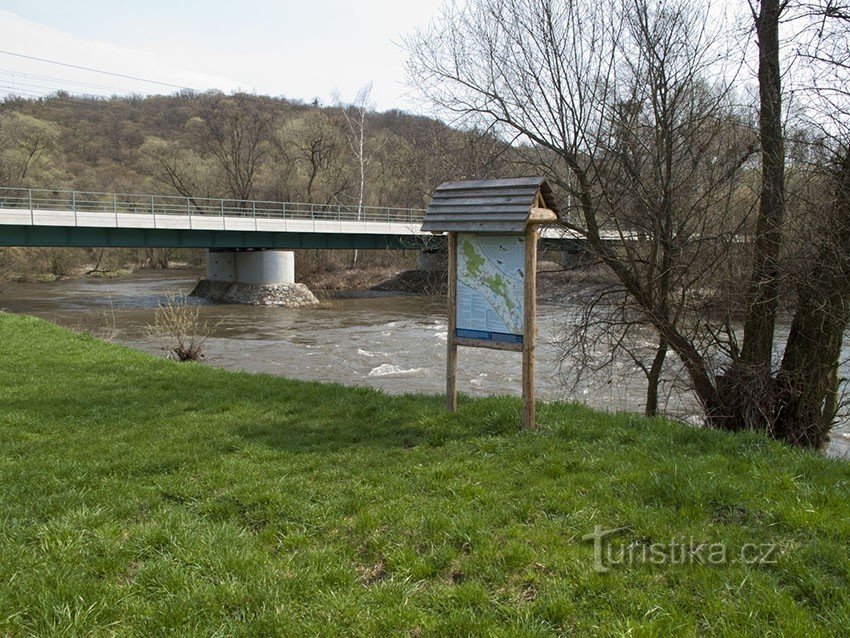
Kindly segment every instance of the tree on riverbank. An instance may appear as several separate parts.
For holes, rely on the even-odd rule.
[[[783,129],[779,28],[788,4],[770,0],[751,6],[758,61],[759,125],[749,126],[747,111],[735,105],[743,91],[739,59],[722,47],[728,34],[707,31],[716,16],[685,1],[613,0],[604,3],[518,0],[477,0],[462,8],[447,8],[441,20],[408,40],[410,73],[437,107],[529,142],[540,167],[574,204],[563,222],[584,235],[591,250],[616,276],[630,312],[629,319],[652,327],[659,338],[652,365],[647,366],[651,393],[667,348],[677,355],[712,427],[760,430],[798,445],[822,446],[835,413],[835,369],[850,303],[845,224],[836,221],[849,219],[845,137],[832,137],[806,165],[828,195],[797,210],[815,253],[789,246],[784,171],[786,137],[812,124],[803,114]],[[775,328],[781,303],[795,312],[782,360],[775,360]],[[799,20],[831,19],[830,5],[801,10]],[[741,254],[747,259],[749,276],[729,272],[729,262],[738,263]],[[744,334],[741,343],[733,323],[740,310],[744,313]],[[622,240],[615,248],[603,238],[613,230]],[[755,175],[761,183],[754,199],[751,186]],[[833,71],[847,71],[848,67],[833,63]],[[819,224],[824,212],[834,223]],[[762,162],[752,161],[758,148]]]

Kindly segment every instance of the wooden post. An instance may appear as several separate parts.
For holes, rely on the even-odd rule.
[[[534,353],[536,338],[536,278],[537,244],[538,233],[535,224],[529,224],[526,229],[525,238],[524,305],[524,326],[522,372],[522,397],[523,401],[522,428],[536,430],[535,411],[534,382]]]
[[[457,343],[455,338],[457,315],[457,232],[448,232],[448,320],[447,345],[446,404],[446,409],[450,412],[455,412],[457,407]]]

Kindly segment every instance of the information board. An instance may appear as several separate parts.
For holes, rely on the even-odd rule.
[[[525,237],[517,234],[501,235],[457,233],[457,276],[456,337],[519,344],[523,343],[524,319]]]

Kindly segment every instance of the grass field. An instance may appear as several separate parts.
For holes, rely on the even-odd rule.
[[[462,399],[457,415],[444,414],[439,397],[383,395],[375,391],[234,373],[195,364],[178,364],[67,332],[37,319],[0,314],[0,636],[60,635],[65,636],[301,636],[551,636],[846,636],[850,630],[850,464],[778,445],[760,436],[699,431],[661,420],[605,415],[571,405],[541,405],[538,433],[518,433],[519,400],[510,398]],[[608,573],[595,572],[594,543],[581,540],[596,528],[624,528],[607,539],[602,552]],[[674,547],[689,546],[689,560],[680,560]]]

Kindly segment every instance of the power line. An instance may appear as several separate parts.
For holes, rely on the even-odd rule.
[[[97,110],[101,109],[107,102],[111,108],[118,107],[128,109],[132,107],[124,101],[132,97],[115,95],[107,96],[91,94],[67,95],[60,95],[57,88],[37,93],[35,87],[28,87],[24,88],[0,83],[0,94],[6,93],[0,97],[0,108],[4,104],[12,102],[16,99],[35,100],[54,100],[91,108]]]
[[[102,99],[106,99],[112,103],[117,99],[120,105],[122,98],[140,94],[140,92],[117,87],[31,74],[22,71],[0,70],[0,75],[5,74],[11,76],[7,79],[0,77],[0,82],[12,83],[17,86],[3,85],[0,89],[7,88],[7,96],[49,99],[61,99],[65,101],[82,105],[98,107]],[[52,60],[8,51],[0,50],[0,54],[7,55],[110,76],[158,85],[190,92],[196,95],[204,94],[204,91],[188,87],[155,80]],[[26,80],[22,81],[13,76],[29,78],[62,84],[69,84],[97,89],[115,91],[129,95],[124,97],[114,92],[110,97],[93,93],[79,93],[80,100],[66,95],[59,95],[58,92],[68,92],[63,88],[53,88]],[[247,93],[241,93],[248,97],[258,97]],[[43,93],[36,93],[36,91],[46,91]],[[4,98],[0,97],[0,105]]]
[[[30,98],[41,98],[48,97],[50,93],[37,93],[32,90],[24,89],[17,87],[4,85],[0,85],[0,89],[6,89],[8,92],[4,99],[15,98],[13,97]]]
[[[125,88],[118,87],[111,85],[105,85],[78,81],[76,80],[64,79],[51,76],[45,76],[7,69],[0,69],[0,75],[6,75],[23,78],[29,78],[37,80],[45,80],[65,84],[73,85],[102,90],[110,90],[128,93],[132,93],[135,91]]]
[[[128,75],[82,66],[72,64],[23,54],[0,50],[0,54],[3,54],[26,59],[82,70],[137,81],[183,90],[196,91],[194,88],[189,87]]]
[[[34,83],[28,80],[19,79],[14,77],[12,78],[0,78],[1,80],[20,87],[25,90],[33,89],[40,90],[45,90],[49,92],[54,91],[58,92],[63,89],[41,84]]]
[[[105,97],[104,93],[108,87],[103,87],[89,88],[87,93],[84,88],[69,87],[71,88],[59,87],[52,85],[46,85],[42,83],[23,78],[18,75],[10,77],[3,77],[4,73],[0,72],[0,81],[20,86],[25,89],[33,88],[34,89],[46,90],[50,92],[71,91],[84,95],[90,95],[100,97]],[[126,93],[131,95],[135,92],[111,87],[112,94]],[[58,80],[56,81],[63,84],[69,84],[69,82]],[[100,91],[100,93],[93,92]]]

